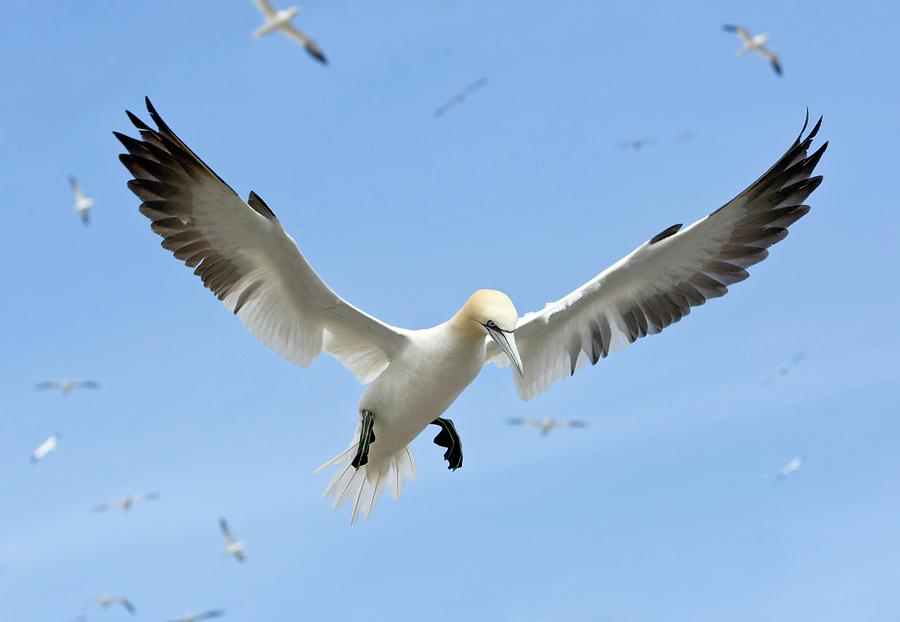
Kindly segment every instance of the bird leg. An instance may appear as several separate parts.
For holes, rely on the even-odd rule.
[[[360,412],[362,419],[360,429],[360,435],[357,452],[351,464],[357,470],[368,462],[368,453],[370,444],[375,441],[374,428],[374,414],[363,408]]]
[[[436,425],[442,429],[434,438],[434,443],[441,447],[448,448],[443,457],[449,464],[448,469],[454,471],[462,466],[463,462],[463,458],[461,441],[452,420],[444,418],[436,418],[431,425]]]

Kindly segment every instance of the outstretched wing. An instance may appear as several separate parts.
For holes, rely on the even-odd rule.
[[[276,16],[276,12],[274,8],[268,0],[252,0],[259,10],[265,17],[270,18]]]
[[[781,158],[760,178],[727,204],[685,229],[678,225],[667,228],[630,254],[566,297],[520,319],[515,334],[526,374],[514,377],[520,397],[527,400],[542,392],[554,382],[575,372],[587,363],[594,364],[614,350],[649,334],[655,334],[689,314],[691,308],[726,293],[727,287],[749,277],[746,268],[767,258],[767,248],[788,236],[787,227],[806,214],[810,208],[802,203],[818,186],[823,178],[810,176],[826,148],[827,142],[809,157],[807,152],[821,124],[821,119],[804,139],[806,125],[798,138]],[[488,359],[505,366],[509,361],[496,345],[488,343]]]
[[[318,46],[315,41],[295,27],[289,23],[281,26],[281,30],[289,37],[303,46],[310,55],[323,64],[327,64],[327,59],[324,54]]]
[[[219,523],[220,529],[224,537],[229,544],[236,542],[230,530],[226,521],[224,518],[220,518]]]
[[[80,184],[74,176],[69,176],[69,181],[70,187],[77,200],[80,200],[84,198],[83,191]]]
[[[229,310],[236,314],[258,339],[297,365],[308,366],[323,348],[338,359],[364,384],[373,380],[408,341],[401,329],[394,328],[357,309],[338,296],[318,276],[268,206],[252,191],[246,203],[172,132],[147,99],[147,108],[158,129],[152,129],[129,112],[129,117],[140,132],[141,140],[114,133],[129,152],[119,157],[134,177],[127,185],[143,202],[139,211],[152,221],[151,229],[165,239],[161,244],[189,267]]]

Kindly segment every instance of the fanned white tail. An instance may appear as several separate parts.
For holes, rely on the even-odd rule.
[[[315,470],[316,475],[331,466],[336,466],[335,472],[324,492],[323,497],[334,497],[333,509],[338,510],[348,498],[353,500],[351,519],[351,526],[360,514],[366,519],[370,517],[386,483],[389,487],[391,496],[396,500],[400,498],[405,478],[416,479],[415,463],[411,449],[408,445],[387,459],[379,460],[377,464],[371,462],[355,470],[351,463],[358,447],[358,442],[354,442],[343,452]]]

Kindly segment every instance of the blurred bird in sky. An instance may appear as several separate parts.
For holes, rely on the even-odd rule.
[[[157,493],[147,493],[143,494],[131,495],[99,504],[92,509],[96,513],[104,512],[111,509],[120,509],[124,512],[130,511],[134,505],[140,502],[159,500],[160,495]]]
[[[324,494],[335,497],[334,507],[352,501],[351,523],[360,514],[368,518],[386,484],[398,498],[404,477],[415,478],[415,465],[409,444],[431,424],[441,429],[435,439],[453,471],[462,465],[462,445],[453,421],[441,416],[488,362],[511,367],[520,398],[528,401],[560,380],[646,335],[656,334],[750,275],[745,269],[767,258],[769,247],[788,236],[788,227],[811,210],[804,202],[823,180],[812,174],[828,143],[808,154],[822,119],[806,136],[807,124],[782,157],[737,197],[683,230],[681,224],[670,226],[640,245],[635,251],[560,300],[520,317],[508,295],[495,290],[477,290],[451,319],[430,328],[414,330],[391,326],[347,303],[319,277],[268,205],[253,191],[245,202],[172,131],[147,99],[146,104],[156,130],[128,111],[141,139],[115,133],[128,152],[119,158],[133,176],[127,185],[142,201],[139,210],[152,222],[151,229],[163,238],[162,245],[200,276],[203,283],[260,340],[294,363],[308,367],[323,349],[343,363],[366,388],[357,407],[355,435],[346,450],[319,468],[337,467]],[[504,224],[487,213],[479,223],[494,235],[503,237]],[[486,260],[484,279],[498,280],[496,269]],[[448,253],[468,251],[450,247]]]
[[[219,524],[221,532],[226,541],[227,545],[225,551],[226,555],[234,557],[239,562],[243,563],[245,560],[245,544],[241,541],[236,540],[224,518],[219,518]]]
[[[693,131],[689,131],[676,136],[676,142],[680,144],[685,144],[693,139],[696,134],[697,133]]]
[[[85,196],[81,186],[74,176],[69,176],[69,183],[75,197],[75,202],[73,210],[80,216],[84,225],[89,224],[89,214],[91,209],[95,204],[95,200]]]
[[[507,423],[511,425],[529,427],[534,427],[540,430],[541,437],[546,437],[553,429],[570,428],[586,428],[588,423],[578,420],[573,420],[557,419],[550,417],[539,419],[524,417],[526,418],[513,418],[507,419]]]
[[[53,434],[40,444],[32,453],[30,459],[32,463],[36,463],[40,461],[49,454],[56,451],[58,447],[60,438],[60,434]]]
[[[208,619],[223,617],[226,613],[222,610],[210,610],[197,614],[189,613],[180,618],[170,620],[169,622],[197,622]]]
[[[794,474],[800,470],[802,466],[802,459],[799,457],[795,457],[782,467],[777,474],[777,479],[780,481]]]
[[[653,139],[644,137],[644,138],[631,139],[621,142],[618,146],[620,150],[630,149],[634,151],[640,151],[645,147],[653,144]]]
[[[728,32],[736,33],[744,46],[738,50],[737,55],[742,56],[751,52],[755,52],[768,59],[775,73],[780,76],[782,75],[782,69],[779,58],[775,53],[768,49],[765,45],[769,40],[771,35],[767,33],[756,35],[752,35],[745,27],[736,25],[724,25],[723,29]]]
[[[133,616],[136,614],[136,609],[127,598],[120,596],[107,594],[92,598],[90,602],[94,603],[102,609],[107,609],[114,605],[120,605],[129,613]]]
[[[780,364],[775,370],[773,376],[767,379],[766,384],[769,385],[773,383],[777,378],[785,376],[798,364],[803,361],[806,357],[805,353],[801,352],[797,352],[789,359]]]
[[[268,0],[252,0],[264,17],[265,23],[254,32],[254,38],[260,38],[275,31],[280,31],[293,40],[303,46],[308,53],[322,64],[327,64],[327,60],[315,41],[294,26],[290,21],[302,11],[297,7],[291,7],[281,10],[276,10]]]
[[[455,106],[462,103],[472,94],[487,85],[488,81],[487,77],[482,77],[468,85],[454,95],[434,111],[434,117],[440,118]]]
[[[50,389],[59,390],[65,396],[77,389],[99,389],[99,384],[92,380],[83,380],[64,379],[60,380],[51,380],[38,383],[35,388],[38,390],[46,390]]]

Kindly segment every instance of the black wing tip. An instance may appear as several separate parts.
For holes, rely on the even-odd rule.
[[[138,130],[154,131],[136,115],[130,111],[126,109],[126,114],[131,122]]]
[[[740,28],[736,25],[732,24],[724,24],[722,27],[723,30],[727,32],[735,32]]]

